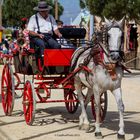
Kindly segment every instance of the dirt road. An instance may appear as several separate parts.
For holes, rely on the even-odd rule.
[[[75,114],[69,114],[66,109],[64,103],[37,104],[36,109],[36,115],[34,124],[31,126],[26,125],[24,118],[22,106],[22,98],[16,99],[13,114],[12,116],[6,116],[4,115],[1,103],[0,104],[0,140],[45,140],[49,139],[54,140],[93,140],[95,139],[93,130],[94,126],[94,122],[89,105],[87,110],[89,115],[89,117],[91,124],[91,130],[88,134],[78,129],[78,119],[80,112],[80,106]],[[125,74],[122,82],[123,98],[124,103],[125,107],[124,120],[125,118],[125,124],[126,140],[140,140],[140,72],[135,70],[133,74]],[[113,95],[108,92],[108,99],[109,97],[108,105],[108,109],[106,117],[101,129],[105,140],[116,140],[116,133],[118,129],[118,118],[117,107]],[[52,97],[50,98],[57,99],[63,99],[63,90],[53,90]]]

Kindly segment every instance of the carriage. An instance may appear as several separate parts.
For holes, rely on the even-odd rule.
[[[83,65],[79,65],[77,69],[73,71],[70,71],[71,58],[76,48],[74,48],[49,49],[45,49],[44,54],[44,58],[43,65],[41,65],[41,61],[38,55],[36,55],[36,50],[31,47],[29,50],[25,49],[21,52],[17,51],[13,51],[12,54],[7,55],[3,55],[3,59],[6,56],[7,60],[3,67],[1,83],[1,88],[2,104],[5,115],[11,116],[13,110],[16,97],[23,96],[23,101],[22,101],[25,120],[28,125],[32,125],[35,117],[36,104],[41,103],[49,103],[64,102],[66,108],[69,113],[75,113],[79,105],[79,102],[75,90],[73,76],[74,78],[75,74],[82,70],[85,71],[90,72],[90,69]],[[82,28],[64,28],[60,30],[63,35],[67,41],[67,43],[71,42],[70,43],[77,47],[84,44],[87,45],[91,44],[91,42],[84,40],[86,31]],[[100,103],[102,108],[100,113],[101,121],[103,121],[105,117],[107,109],[107,94],[103,93],[100,98],[102,99]],[[50,100],[51,94],[51,89],[63,89],[64,93],[64,100]],[[94,104],[94,95],[91,98],[91,108],[94,118],[96,118]],[[19,91],[23,91],[21,96]],[[28,76],[32,77],[29,80]],[[23,78],[20,78],[22,74]],[[60,42],[61,44],[61,39]],[[12,63],[13,60],[13,65]]]

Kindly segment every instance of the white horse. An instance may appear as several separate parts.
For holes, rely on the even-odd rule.
[[[105,23],[107,38],[107,44],[103,50],[104,59],[102,60],[100,56],[99,46],[101,49],[103,44],[97,41],[93,47],[82,48],[82,47],[78,48],[73,55],[72,58],[71,66],[72,70],[74,70],[80,66],[82,64],[86,65],[86,67],[92,72],[88,72],[84,70],[82,70],[77,73],[76,74],[74,78],[74,84],[82,110],[81,114],[79,117],[79,129],[89,130],[89,122],[86,111],[86,107],[87,105],[90,101],[92,95],[94,95],[95,103],[96,116],[95,129],[95,137],[98,138],[102,138],[102,134],[100,128],[100,114],[101,108],[100,99],[100,95],[108,90],[110,90],[113,94],[116,100],[118,108],[119,114],[119,124],[118,139],[125,139],[124,124],[123,114],[124,110],[124,105],[122,100],[121,79],[122,81],[123,72],[123,68],[121,64],[121,59],[122,61],[121,55],[123,43],[122,39],[123,35],[123,19],[117,22],[118,21],[113,21],[107,20],[105,17]],[[86,98],[84,98],[82,92],[83,86],[87,87],[88,89],[86,96]],[[110,74],[106,67],[106,64],[107,66],[112,68],[111,72],[112,74]]]

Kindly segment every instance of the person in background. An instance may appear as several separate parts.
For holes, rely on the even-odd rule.
[[[30,48],[29,43],[29,31],[27,29],[28,19],[27,18],[23,18],[21,19],[22,23],[21,26],[23,38],[25,39],[24,45],[23,43],[22,48],[30,49],[28,48]]]
[[[28,32],[27,27],[28,19],[26,18],[22,18],[20,22],[21,22],[21,23],[17,39],[13,41],[14,45],[14,47],[10,47],[11,51],[16,52],[16,51],[20,51],[20,53],[25,49],[29,50],[28,49],[30,48],[29,41],[29,30]]]
[[[4,55],[5,54],[9,54],[10,50],[11,46],[12,48],[14,44],[13,43],[13,39],[12,41],[11,35],[6,35],[6,37],[2,40],[1,49]]]
[[[59,20],[56,20],[56,21],[58,28],[63,28],[63,21]]]
[[[63,35],[59,32],[58,27],[55,20],[53,16],[49,14],[49,9],[50,11],[51,7],[47,5],[48,4],[44,1],[40,1],[39,3],[38,1],[38,6],[33,8],[35,9],[34,10],[38,12],[32,16],[31,17],[27,26],[27,30],[29,31],[29,34],[31,37],[30,41],[34,42],[36,46],[38,46],[40,49],[41,56],[43,59],[44,55],[44,49],[47,48],[61,48],[61,47],[58,43],[53,37],[53,33],[59,37],[57,38],[61,38],[62,36]]]

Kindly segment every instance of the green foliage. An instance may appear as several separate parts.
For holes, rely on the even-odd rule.
[[[52,0],[47,0],[48,3],[51,7],[52,5],[52,8],[50,12],[54,17],[55,14],[55,9],[54,11],[55,7],[55,6]],[[63,13],[64,10],[63,5],[62,7],[58,1],[58,10],[59,18]]]
[[[114,18],[118,20],[122,18],[124,16],[125,16],[129,19],[135,19],[136,21],[140,21],[140,0],[86,0],[87,5],[91,13],[92,14],[97,15],[102,17],[105,16],[108,18]]]
[[[19,0],[21,1],[17,0],[4,0],[3,9],[3,25],[12,26],[18,26],[20,23],[21,18],[26,17],[28,18],[36,12],[32,9],[36,6],[37,6],[39,0]],[[54,6],[55,8],[53,1],[54,0],[46,0],[46,1],[49,5],[53,7],[52,11],[50,11],[52,15],[53,14],[54,16]],[[59,4],[58,3],[59,7],[58,10],[59,16],[62,15],[63,11],[63,7]]]
[[[92,14],[96,15],[101,16],[104,8],[105,6],[105,2],[108,0],[101,1],[103,0],[86,0],[87,4],[88,7],[91,13]]]
[[[8,34],[12,34],[12,30],[10,29],[5,29],[3,32],[3,34],[7,35]]]
[[[80,5],[81,9],[84,9],[86,6],[86,4],[84,0],[80,0]]]

